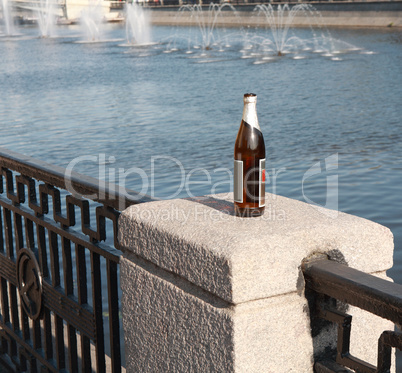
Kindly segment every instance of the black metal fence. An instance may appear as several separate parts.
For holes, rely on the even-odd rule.
[[[377,366],[368,363],[350,354],[350,343],[352,316],[346,313],[347,305],[353,305],[383,318],[391,321],[397,326],[402,326],[402,285],[390,282],[348,267],[324,256],[305,262],[302,266],[306,283],[306,295],[310,303],[310,313],[313,337],[316,332],[315,328],[321,329],[320,320],[337,324],[336,351],[328,351],[320,356],[316,356],[315,373],[346,373],[351,371],[345,368],[361,373],[390,373],[392,347],[402,350],[402,333],[392,330],[384,331],[378,339],[378,347]]]
[[[118,268],[121,253],[117,239],[119,210],[139,201],[139,196],[131,190],[129,195],[118,186],[100,185],[98,180],[74,173],[67,180],[70,191],[66,190],[65,170],[25,156],[0,148],[0,360],[3,365],[12,371],[47,372],[121,372],[122,366]],[[140,202],[149,200],[144,196]]]

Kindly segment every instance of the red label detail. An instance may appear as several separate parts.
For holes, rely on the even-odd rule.
[[[265,169],[263,169],[262,172],[262,182],[265,182],[266,180]]]

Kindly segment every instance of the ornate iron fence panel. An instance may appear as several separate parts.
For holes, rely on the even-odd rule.
[[[319,256],[303,263],[302,267],[306,283],[306,295],[310,305],[310,316],[312,320],[312,331],[314,335],[314,328],[323,321],[337,324],[336,351],[330,351],[329,356],[324,356],[317,358],[314,367],[316,373],[350,373],[349,369],[361,373],[389,373],[391,368],[391,360],[392,348],[402,349],[402,333],[394,330],[387,330],[378,336],[378,344],[377,367],[350,354],[350,343],[352,320],[352,316],[344,312],[349,304],[391,321],[397,326],[402,327],[402,285],[387,281],[369,274],[364,273],[329,259],[325,256]]]
[[[121,253],[117,238],[119,210],[139,201],[140,196],[134,192],[128,193],[117,186],[103,185],[98,180],[74,173],[68,180],[71,193],[66,190],[65,170],[4,149],[0,150],[0,360],[13,371],[70,372],[122,372],[121,329],[119,319],[119,293],[118,266]],[[145,195],[140,202],[149,201]]]

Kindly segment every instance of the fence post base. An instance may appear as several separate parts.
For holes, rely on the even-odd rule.
[[[160,201],[132,206],[123,212],[119,221],[119,242],[126,250],[121,265],[122,306],[127,372],[298,372],[313,372],[313,357],[333,347],[333,333],[323,330],[316,335],[311,331],[308,305],[304,292],[304,283],[300,268],[302,260],[316,253],[323,253],[354,268],[386,278],[385,271],[392,266],[393,236],[387,228],[358,217],[317,208],[308,204],[278,196],[268,195],[265,215],[258,218],[239,218],[234,216],[231,196],[220,195],[213,197]],[[353,324],[351,352],[376,365],[377,340],[383,331],[393,327],[391,323],[351,306],[347,312],[353,315]]]

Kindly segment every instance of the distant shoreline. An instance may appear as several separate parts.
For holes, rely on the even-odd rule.
[[[352,2],[345,1],[340,2],[309,2],[320,14],[320,20],[322,17],[322,23],[328,27],[393,27],[402,28],[402,1],[374,2]],[[262,26],[266,24],[265,17],[257,17],[251,12],[257,4],[232,4],[240,17],[234,16],[232,12],[222,12],[222,17],[220,17],[217,26],[235,27],[238,26]],[[182,15],[177,18],[179,6],[165,6],[163,7],[149,7],[151,15],[151,21],[153,25],[181,25],[185,26],[198,24],[194,17]],[[298,27],[309,27],[312,19],[304,16],[296,16],[292,25]],[[274,7],[286,4],[274,3]],[[289,3],[290,7],[301,3]],[[206,5],[204,9],[209,9]]]

